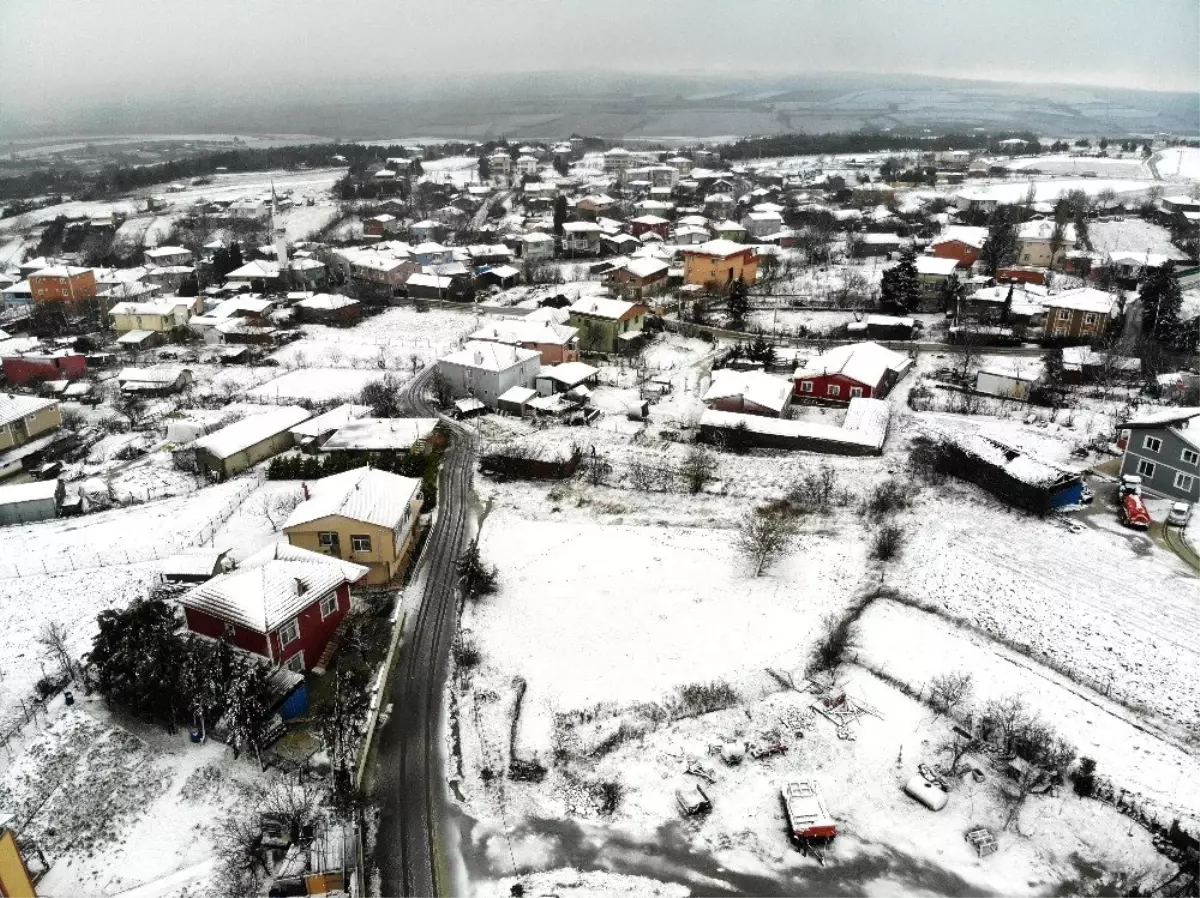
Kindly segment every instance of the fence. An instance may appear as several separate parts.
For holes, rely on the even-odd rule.
[[[24,563],[6,562],[0,565],[0,580],[97,569],[163,560],[178,552],[212,543],[219,528],[234,514],[265,479],[265,470],[256,469],[214,516],[207,521],[197,532],[174,538],[161,545],[138,549],[120,548],[99,552],[64,551],[53,556],[44,556]]]

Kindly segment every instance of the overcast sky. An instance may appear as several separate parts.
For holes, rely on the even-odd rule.
[[[255,93],[267,88],[318,92],[323,82],[376,80],[402,90],[404,76],[589,69],[620,71],[813,73],[818,72],[916,73],[980,79],[1089,84],[1156,90],[1197,91],[1200,80],[1200,2],[1193,0],[249,0],[0,0],[0,102],[13,110],[97,97],[133,101],[177,90]]]

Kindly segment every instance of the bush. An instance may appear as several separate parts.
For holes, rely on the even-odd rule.
[[[472,643],[468,641],[459,641],[454,648],[454,659],[457,667],[461,670],[468,671],[478,666],[481,660],[481,654],[476,646]]]
[[[882,526],[875,533],[872,544],[872,557],[882,561],[890,561],[898,555],[903,541],[904,531],[902,527],[896,524],[889,523]]]
[[[865,503],[865,510],[874,515],[879,516],[905,509],[910,505],[911,497],[908,488],[894,479],[890,479],[879,483],[867,497]]]
[[[1076,794],[1082,797],[1089,797],[1094,794],[1096,785],[1096,761],[1088,757],[1081,757],[1073,779],[1073,787]]]
[[[843,663],[848,652],[858,644],[857,616],[853,615],[840,618],[831,612],[822,619],[821,630],[811,656],[807,669],[808,674],[814,673],[834,671]]]
[[[620,803],[624,793],[624,788],[620,783],[613,781],[603,781],[594,787],[593,793],[598,805],[599,813],[603,816],[611,816],[616,810]]]
[[[738,696],[731,686],[723,681],[714,681],[709,683],[685,685],[679,688],[676,696],[670,703],[670,716],[675,719],[702,715],[727,708],[737,703]]]

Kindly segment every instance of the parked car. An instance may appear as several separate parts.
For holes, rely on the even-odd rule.
[[[1122,499],[1127,495],[1132,494],[1141,495],[1142,478],[1137,475],[1122,475],[1118,491],[1118,500]]]
[[[1081,487],[1080,504],[1089,505],[1093,503],[1095,496],[1094,490],[1086,483],[1082,483]]]
[[[1135,529],[1147,530],[1151,522],[1151,517],[1142,498],[1139,493],[1130,492],[1122,497],[1119,512],[1119,519],[1123,525]]]
[[[1167,517],[1166,524],[1170,526],[1185,526],[1190,516],[1191,507],[1188,503],[1178,502],[1173,504]]]

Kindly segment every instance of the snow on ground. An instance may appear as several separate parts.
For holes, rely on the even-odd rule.
[[[1091,171],[1104,176],[1118,178],[1136,178],[1153,179],[1153,174],[1146,162],[1138,156],[1129,156],[1114,158],[1077,156],[1069,154],[1053,154],[1016,158],[1005,163],[1004,167],[1015,173],[1014,177],[1019,177],[1030,168],[1049,175],[1064,175],[1079,176],[1081,172]]]
[[[278,377],[250,390],[247,395],[250,399],[284,404],[305,399],[317,402],[354,399],[358,397],[365,385],[380,379],[383,375],[383,371],[328,368],[302,368],[282,374]]]
[[[1052,202],[1072,191],[1079,190],[1093,197],[1105,190],[1111,190],[1121,199],[1132,199],[1144,196],[1153,185],[1152,181],[1123,178],[1078,178],[1074,179],[1031,180],[1027,181],[1014,179],[1000,182],[973,184],[956,188],[955,193],[979,200],[994,200],[1002,203],[1017,204],[1024,202],[1028,194],[1030,185],[1034,184],[1035,202]]]
[[[172,736],[159,727],[117,719],[106,710],[101,699],[77,696],[77,704],[66,708],[59,697],[50,704],[48,726],[24,731],[16,761],[0,760],[0,803],[17,817],[23,837],[35,840],[52,866],[37,886],[40,896],[117,895],[139,887],[148,895],[189,894],[209,886],[215,865],[214,834],[229,814],[250,812],[262,775],[248,755],[235,762],[229,749],[219,743],[191,744],[185,729]]]
[[[479,159],[472,156],[451,156],[434,160],[422,161],[421,166],[424,174],[422,180],[433,183],[444,184],[448,183],[460,188],[470,184],[479,184]]]
[[[273,356],[281,364],[300,367],[313,364],[335,367],[369,366],[391,370],[411,369],[411,357],[415,355],[427,364],[458,347],[462,338],[482,326],[483,317],[465,309],[461,312],[437,309],[421,312],[411,307],[399,307],[370,318],[351,328],[337,328],[320,325],[303,325],[304,337],[277,351]]]
[[[277,218],[282,220],[288,241],[293,242],[306,239],[327,225],[339,212],[339,206],[331,201],[321,201],[312,206],[304,205],[293,206],[283,211]]]
[[[1141,253],[1164,254],[1174,260],[1184,260],[1188,256],[1171,242],[1169,230],[1155,223],[1134,217],[1128,217],[1123,220],[1108,219],[1089,223],[1088,232],[1094,251],[1104,254],[1122,251]]]
[[[885,600],[874,603],[861,619],[862,657],[874,667],[919,689],[937,675],[966,670],[973,675],[973,694],[968,704],[978,710],[990,700],[1019,694],[1029,706],[1078,749],[1079,754],[1097,760],[1099,774],[1109,777],[1117,790],[1127,789],[1133,799],[1146,806],[1161,820],[1200,821],[1200,770],[1191,754],[1147,732],[1136,714],[977,634],[949,623],[929,613]]]
[[[1193,147],[1176,147],[1164,149],[1154,156],[1158,171],[1161,177],[1168,179],[1177,178],[1200,182],[1200,149]]]

